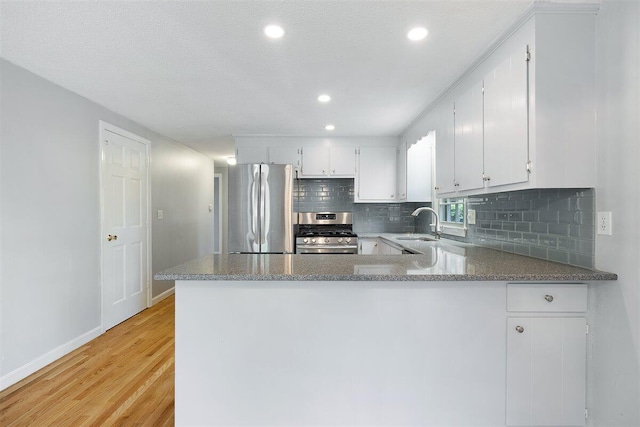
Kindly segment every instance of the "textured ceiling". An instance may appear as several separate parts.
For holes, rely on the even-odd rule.
[[[415,1],[264,1],[108,1],[86,2],[54,1],[45,2],[1,1],[0,56],[145,126],[215,157],[233,145],[231,135],[259,134],[309,136],[327,135],[324,125],[332,122],[336,127],[331,136],[387,136],[400,134],[475,58],[529,7],[533,0]],[[417,24],[429,28],[428,39],[418,43],[407,41],[406,31]],[[278,41],[264,38],[263,27],[277,22],[286,29],[286,36]],[[332,102],[320,105],[315,98],[324,92],[331,94]]]

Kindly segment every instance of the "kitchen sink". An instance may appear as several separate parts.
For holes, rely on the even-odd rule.
[[[414,236],[403,236],[399,237],[396,237],[395,240],[412,241],[435,241],[436,239],[428,237]]]

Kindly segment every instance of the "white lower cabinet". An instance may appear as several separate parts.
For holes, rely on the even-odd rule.
[[[576,313],[575,301],[584,301],[583,311],[586,311],[586,284],[562,285],[507,284],[507,308],[509,312],[507,320],[506,419],[507,426],[585,426],[586,366],[586,315]],[[553,286],[559,286],[559,301]],[[522,312],[524,317],[519,317],[518,312]],[[528,302],[525,294],[529,294]]]
[[[377,238],[358,238],[358,254],[369,255],[374,255],[379,253],[378,249],[379,247],[379,243],[378,245],[379,239]]]
[[[398,247],[388,243],[381,239],[380,241],[379,248],[379,254],[388,255],[398,255],[402,254],[402,249]]]

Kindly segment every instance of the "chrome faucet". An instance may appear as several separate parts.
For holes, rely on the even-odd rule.
[[[411,213],[412,216],[417,217],[420,213],[424,211],[431,211],[435,219],[435,238],[438,239],[441,237],[441,232],[439,228],[439,216],[437,212],[433,209],[430,207],[420,207],[416,209]]]

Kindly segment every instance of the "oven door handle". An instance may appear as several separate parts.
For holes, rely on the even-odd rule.
[[[296,253],[299,254],[357,254],[357,246],[320,246],[302,246],[298,245],[296,248]]]

